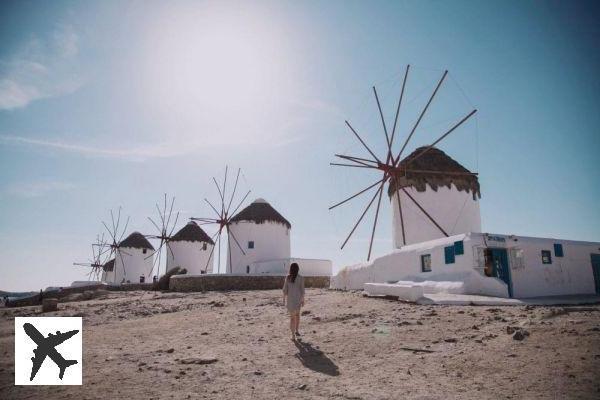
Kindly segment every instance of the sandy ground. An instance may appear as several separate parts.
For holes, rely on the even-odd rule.
[[[302,342],[290,341],[287,318],[278,291],[269,291],[193,294],[138,292],[106,294],[96,299],[60,304],[60,311],[44,315],[84,316],[84,386],[14,387],[14,317],[38,315],[38,308],[0,309],[0,399],[142,399],[199,398],[222,399],[269,399],[292,398],[317,399],[503,399],[600,399],[600,306],[556,307],[530,307],[417,306],[384,299],[366,298],[357,293],[312,289],[307,291],[307,303],[301,323]],[[531,334],[519,342],[506,332],[509,326],[523,327]],[[196,364],[212,358],[217,361],[209,364]],[[431,352],[411,351],[407,347]]]

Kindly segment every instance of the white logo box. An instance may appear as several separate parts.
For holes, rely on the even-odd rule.
[[[82,317],[15,317],[15,385],[82,385]],[[48,345],[49,350],[55,349],[59,356],[54,353],[50,355],[46,351],[40,351],[37,343],[26,333],[25,324],[31,324],[28,329],[40,342],[57,335],[57,330],[63,338],[65,333],[75,330],[79,331],[54,347]],[[47,354],[34,378],[30,381],[33,365],[32,358],[36,356],[36,348],[40,357]],[[51,356],[59,361],[66,360],[69,365],[65,367],[62,379],[58,378],[61,370]],[[35,327],[33,331],[31,326]]]

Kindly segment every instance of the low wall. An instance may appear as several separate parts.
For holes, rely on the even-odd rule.
[[[244,290],[265,290],[282,289],[285,276],[265,275],[235,275],[216,274],[212,275],[179,275],[171,277],[169,291],[186,292],[215,291]],[[305,288],[329,288],[330,284],[330,277],[326,276],[304,276]]]
[[[54,290],[46,292],[42,292],[41,296],[38,294],[28,297],[11,300],[6,306],[9,307],[18,307],[40,305],[43,298],[52,298],[61,299],[73,294],[79,293],[83,293],[87,291],[105,290],[110,291],[126,291],[149,290],[153,290],[153,283],[131,283],[133,284],[111,285],[101,284],[72,287],[65,287],[58,290]]]

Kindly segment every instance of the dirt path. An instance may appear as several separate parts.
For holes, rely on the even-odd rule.
[[[387,300],[366,298],[359,294],[312,289],[307,291],[307,305],[301,322],[302,342],[294,343],[289,339],[288,324],[278,291],[268,291],[194,294],[158,293],[111,293],[92,300],[60,304],[60,311],[44,315],[84,316],[84,385],[80,387],[14,387],[14,316],[36,315],[37,308],[0,309],[0,399],[72,399],[149,398],[271,399],[292,398],[319,399],[489,399],[512,398],[551,399],[600,399],[600,306],[582,307],[495,307],[419,306]],[[524,328],[530,335],[519,341],[506,331],[508,327]]]

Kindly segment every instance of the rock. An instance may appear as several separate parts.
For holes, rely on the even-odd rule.
[[[259,376],[260,376],[264,374],[260,371],[254,371],[254,375]]]
[[[515,330],[513,337],[514,341],[515,340],[521,341],[525,339],[525,337],[529,336],[529,332],[524,329],[520,329],[516,331]]]
[[[321,321],[321,317],[315,316],[312,318],[314,321],[319,321],[317,322]]]
[[[444,339],[445,342],[450,343],[456,343],[457,341],[457,339],[455,338],[448,338]]]
[[[200,357],[181,359],[179,362],[182,364],[195,364],[202,365],[215,363],[219,360],[215,357],[205,356],[207,357]]]
[[[58,309],[58,299],[54,298],[46,298],[42,299],[42,312],[48,312],[57,311]]]
[[[171,349],[166,350],[166,353],[172,353],[176,350],[173,348],[169,348]]]
[[[304,316],[308,315],[312,312],[309,310],[305,310],[301,312],[301,315]]]
[[[518,329],[516,328],[511,326],[507,326],[506,329],[506,333],[510,335],[510,334],[514,334],[514,332]]]
[[[188,271],[184,268],[179,267],[175,267],[171,269],[156,282],[153,287],[154,290],[169,290],[169,284],[171,276],[176,275],[186,274]]]
[[[299,388],[297,389],[302,390],[306,390],[307,386],[306,384],[303,384],[297,387]]]

